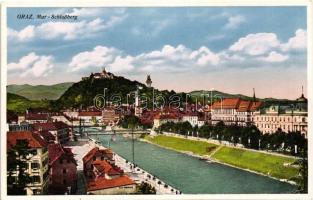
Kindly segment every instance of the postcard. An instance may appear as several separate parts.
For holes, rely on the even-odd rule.
[[[308,44],[309,28],[308,21],[309,3],[294,5],[220,5],[132,6],[126,5],[110,6],[91,4],[83,7],[78,4],[64,6],[60,4],[44,5],[5,5],[2,15],[4,26],[5,65],[2,76],[6,81],[3,87],[6,101],[2,126],[1,194],[4,199],[22,198],[89,199],[181,199],[244,198],[276,198],[309,198],[308,163],[309,117]]]

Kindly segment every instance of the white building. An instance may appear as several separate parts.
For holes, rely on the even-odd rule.
[[[280,129],[284,132],[292,132],[299,131],[307,137],[308,114],[307,111],[307,100],[303,95],[299,98],[292,104],[285,106],[274,105],[267,108],[254,113],[253,119],[254,124],[258,127],[261,132],[266,133],[273,133]]]
[[[22,140],[27,140],[30,148],[30,152],[31,152],[27,158],[26,167],[25,171],[29,174],[31,179],[31,183],[29,183],[25,189],[27,195],[47,194],[48,184],[49,179],[48,162],[48,154],[47,145],[44,139],[37,134],[33,133],[29,131],[16,131],[12,132],[7,132],[7,139],[8,149],[10,149],[16,145],[17,141]],[[18,171],[13,172],[13,179],[17,180],[18,176]],[[9,172],[8,173],[9,176]]]
[[[243,100],[239,98],[226,98],[214,103],[211,108],[211,120],[213,125],[218,123],[218,122],[222,121],[227,125],[232,125],[247,126],[252,124],[252,117],[253,113],[257,111],[261,105],[262,103],[258,101],[249,101]]]

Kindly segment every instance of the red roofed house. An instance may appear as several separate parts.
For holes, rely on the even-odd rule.
[[[216,102],[212,105],[211,116],[212,124],[216,124],[220,121],[222,121],[227,125],[231,125],[248,126],[252,124],[253,123],[252,119],[253,113],[254,112],[259,109],[260,105],[261,107],[261,102],[255,101],[249,101],[243,100],[239,98],[225,98],[220,101]]]
[[[14,147],[18,141],[27,141],[28,143],[30,153],[27,162],[26,172],[30,175],[31,179],[31,183],[27,185],[25,189],[27,195],[43,194],[47,194],[48,186],[49,175],[48,166],[48,155],[47,144],[43,138],[39,135],[35,133],[28,131],[13,131],[11,132],[7,132],[7,151]],[[17,180],[18,176],[17,171],[12,173],[14,177],[15,175]]]
[[[132,180],[126,175],[124,173],[119,167],[115,166],[113,158],[113,152],[109,149],[100,149],[97,147],[95,147],[86,154],[83,158],[84,171],[87,182],[87,194],[95,194],[99,195],[110,194],[128,194],[136,192],[136,183]]]
[[[55,141],[56,143],[60,143],[62,144],[68,142],[70,138],[70,130],[68,125],[63,122],[57,121],[55,122],[38,123],[34,123],[33,126],[35,131],[39,131],[40,132],[44,131],[48,131],[55,137]]]
[[[90,176],[86,178],[88,179],[95,180],[103,178],[110,179],[116,178],[122,176],[124,173],[125,172],[118,167],[113,164],[111,164],[104,160],[95,160],[97,161],[93,161],[91,167],[92,165],[92,170],[90,170],[89,174]]]
[[[156,129],[157,128],[163,124],[168,122],[172,122],[177,123],[180,121],[180,117],[178,115],[174,114],[159,114],[154,118],[153,125]]]
[[[49,168],[50,166],[49,172],[50,176],[49,187],[49,194],[72,194],[76,191],[77,185],[77,164],[74,158],[74,156],[70,148],[65,148],[60,144],[48,144],[49,160]]]
[[[78,118],[82,120],[83,120],[84,124],[87,125],[91,125],[102,124],[103,122],[103,116],[101,111],[80,111],[78,114]]]
[[[92,169],[93,171],[93,162],[96,161],[106,161],[110,164],[114,164],[113,156],[113,152],[109,149],[100,149],[97,147],[95,147],[86,154],[83,158],[83,165],[85,176],[89,178],[92,178],[93,174]]]
[[[44,123],[48,121],[49,117],[49,115],[45,113],[32,113],[26,112],[25,117],[25,121],[31,124],[36,123]],[[20,118],[19,121],[22,121],[23,119],[24,118]]]
[[[131,194],[136,192],[136,183],[126,175],[125,175],[112,179],[108,179],[104,178],[98,179],[94,181],[90,181],[87,186],[87,194],[101,195],[105,195],[124,194]]]

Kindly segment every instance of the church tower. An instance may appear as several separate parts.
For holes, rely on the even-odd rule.
[[[146,83],[147,87],[149,87],[150,88],[152,84],[152,81],[150,75],[147,75],[147,78]]]

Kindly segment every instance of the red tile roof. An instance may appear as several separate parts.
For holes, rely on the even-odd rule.
[[[111,188],[124,186],[128,185],[132,185],[136,183],[131,179],[127,176],[125,175],[112,179],[104,179],[106,178],[97,179],[96,181],[92,181],[88,183],[87,190],[88,191],[93,191],[105,189]]]
[[[252,101],[249,101],[241,100],[239,106],[237,110],[239,112],[246,112],[250,110],[251,102]]]
[[[94,157],[92,156],[106,156],[110,158],[111,159],[112,159],[113,153],[110,149],[100,149],[97,147],[94,148],[87,153],[83,158],[83,163],[85,163],[89,161]]]
[[[102,112],[100,111],[83,111],[79,112],[78,116],[102,116]]]
[[[55,136],[48,131],[46,130],[42,131],[36,132],[43,137],[47,143],[50,143],[55,141],[56,140]]]
[[[99,173],[108,173],[112,168],[112,167],[107,161],[103,160],[97,160],[92,162],[93,166],[97,169]]]
[[[257,110],[261,107],[263,103],[259,101],[255,101],[257,102],[252,102],[250,110],[252,111],[256,111]]]
[[[214,102],[212,106],[212,109],[237,109],[239,105],[241,99],[239,98],[224,98],[226,99],[222,99],[222,101]]]
[[[55,122],[51,122],[41,123],[35,123],[33,124],[34,130],[43,131],[51,131],[63,129],[68,128],[69,126],[63,122],[59,121]]]
[[[26,114],[25,115],[25,119],[28,120],[47,120],[48,118],[48,114],[42,114],[32,113],[28,113]]]
[[[255,102],[243,100],[239,98],[226,98],[221,101],[216,102],[212,105],[212,109],[237,109],[238,112],[254,111],[258,109],[262,104],[263,103],[258,101],[256,102]]]
[[[70,148],[65,148],[60,144],[50,144],[48,145],[49,161],[49,165],[51,165],[60,158],[70,160],[71,162],[76,164],[76,160],[75,162],[74,156]]]
[[[28,131],[10,131],[12,132],[7,132],[7,145],[8,149],[9,149],[14,146],[15,146],[18,140],[27,140],[30,148],[42,148],[47,146],[47,144],[45,140],[39,135],[35,133]]]

